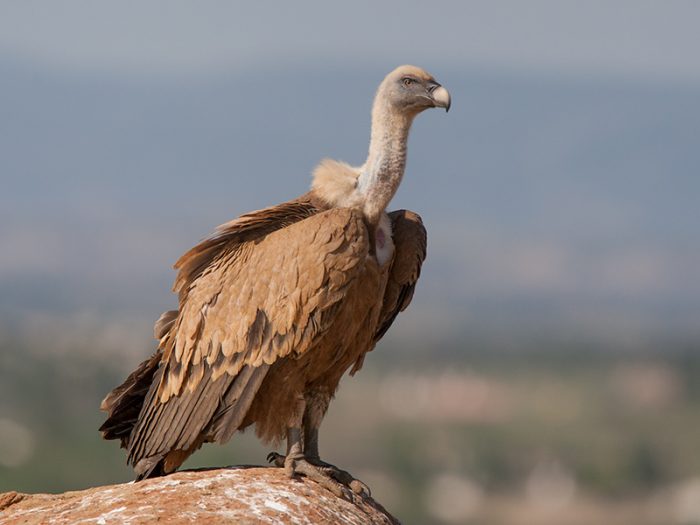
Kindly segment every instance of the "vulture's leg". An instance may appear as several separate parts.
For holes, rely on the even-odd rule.
[[[370,496],[369,487],[346,471],[321,460],[319,454],[319,428],[328,408],[332,396],[326,389],[307,392],[305,396],[306,406],[303,419],[304,455],[309,462],[318,467],[357,494],[365,493]]]
[[[267,458],[269,462],[284,468],[290,478],[296,475],[302,475],[314,481],[341,498],[352,501],[352,493],[344,486],[334,479],[333,475],[324,468],[314,464],[306,458],[302,449],[302,425],[306,403],[303,396],[299,396],[295,412],[288,425],[287,436],[287,455],[283,456],[275,452],[270,453]]]

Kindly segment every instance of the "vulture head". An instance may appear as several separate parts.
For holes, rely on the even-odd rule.
[[[375,101],[386,104],[399,112],[414,116],[426,109],[438,107],[448,111],[451,103],[449,92],[443,87],[426,71],[416,66],[406,65],[397,68],[387,75],[379,87]]]
[[[362,207],[367,225],[377,225],[398,188],[404,175],[409,131],[415,116],[428,108],[443,108],[449,110],[451,101],[449,92],[436,81],[433,76],[417,66],[403,65],[388,74],[378,87],[372,108],[370,142],[368,156],[364,164],[355,168],[347,164],[326,158],[315,168],[312,189],[321,200],[335,207]]]

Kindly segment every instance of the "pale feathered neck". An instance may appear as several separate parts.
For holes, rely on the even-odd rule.
[[[366,162],[359,169],[357,192],[362,203],[363,211],[369,222],[373,224],[377,222],[396,192],[401,182],[405,169],[408,134],[413,120],[413,115],[408,115],[393,108],[378,94],[372,112],[372,123],[369,152]]]
[[[377,224],[384,211],[396,192],[404,174],[408,136],[414,115],[408,115],[393,108],[384,100],[380,91],[376,97],[372,112],[372,125],[368,158],[362,166],[354,168],[344,163],[329,159],[323,159],[314,171],[312,188],[320,198],[333,207],[350,207],[361,208],[369,224]]]

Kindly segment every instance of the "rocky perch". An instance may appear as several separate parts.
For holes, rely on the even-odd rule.
[[[182,523],[215,524],[225,523],[248,524],[268,523],[285,524],[394,525],[400,523],[372,498],[356,496],[353,503],[337,497],[314,482],[303,478],[290,480],[281,468],[234,467],[222,469],[178,472],[165,477],[58,494],[25,494],[14,492],[0,494],[0,524],[63,524],[132,525],[156,522],[178,524]]]

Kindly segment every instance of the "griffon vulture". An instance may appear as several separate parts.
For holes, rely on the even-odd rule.
[[[154,326],[159,348],[103,400],[101,407],[109,416],[100,429],[105,439],[120,439],[139,480],[172,472],[205,442],[225,443],[237,432],[255,424],[257,434],[265,443],[287,439],[286,457],[272,452],[268,459],[292,475],[307,475],[339,495],[349,496],[347,485],[358,491],[358,482],[347,473],[319,459],[318,429],[344,372],[354,374],[397,316],[410,302],[426,251],[426,232],[418,215],[407,210],[385,212],[402,179],[406,160],[407,140],[413,119],[426,108],[450,108],[450,94],[430,74],[414,66],[402,66],[391,72],[379,86],[372,109],[370,146],[366,163],[356,168],[334,160],[324,159],[315,170],[311,190],[297,199],[244,215],[219,227],[214,234],[184,254],[175,265],[178,272],[174,285],[180,309],[164,313]]]

